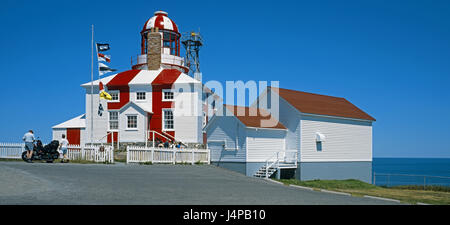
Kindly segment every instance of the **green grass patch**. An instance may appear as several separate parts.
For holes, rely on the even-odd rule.
[[[427,186],[425,190],[423,190],[423,186],[409,185],[405,186],[385,187],[380,187],[357,180],[352,179],[346,180],[322,180],[302,181],[294,179],[280,179],[282,180],[277,180],[287,185],[292,184],[301,186],[310,187],[316,190],[321,189],[343,192],[352,194],[354,196],[360,196],[368,195],[393,199],[397,199],[405,203],[415,204],[419,202],[431,204],[435,204],[450,205],[450,188],[443,186]]]
[[[309,187],[320,189],[359,189],[364,190],[378,188],[374,185],[373,185],[357,180],[353,179],[343,180],[322,180],[302,181],[294,179],[281,179],[283,180],[279,180],[279,181],[284,183]]]
[[[398,186],[393,186],[388,188],[394,189],[398,189],[415,190],[420,190],[435,191],[446,192],[450,192],[450,187],[448,186],[427,185],[425,187],[422,185],[402,185]]]
[[[21,159],[14,159],[4,158],[0,158],[0,161],[17,161],[15,162],[20,161],[25,162]]]

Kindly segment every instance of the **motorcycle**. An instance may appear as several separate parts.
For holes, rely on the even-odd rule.
[[[55,140],[48,144],[44,146],[40,140],[38,140],[32,145],[34,145],[33,150],[33,154],[30,160],[30,161],[37,160],[44,160],[48,163],[52,163],[55,159],[58,159],[60,154],[59,155],[58,149],[59,145],[59,141]],[[27,157],[27,151],[22,152],[22,159],[27,162],[29,160]]]

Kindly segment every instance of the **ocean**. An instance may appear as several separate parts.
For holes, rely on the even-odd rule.
[[[372,167],[374,176],[372,182],[379,186],[386,185],[384,186],[407,185],[437,185],[450,186],[450,158],[373,158],[373,162]],[[417,176],[405,176],[407,175],[419,175]],[[385,175],[390,174],[392,175]],[[442,178],[447,177],[449,178]]]

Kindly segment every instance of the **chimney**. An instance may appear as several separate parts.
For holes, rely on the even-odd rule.
[[[148,70],[157,70],[160,68],[161,64],[161,42],[162,36],[161,38],[161,33],[158,32],[159,28],[152,28],[150,32],[147,37],[147,62]]]

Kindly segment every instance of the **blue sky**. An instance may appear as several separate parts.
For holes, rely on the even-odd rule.
[[[201,64],[204,80],[217,80],[224,83],[228,80],[280,80],[280,87],[322,94],[344,97],[377,119],[373,126],[374,136],[374,157],[450,157],[450,1],[370,1],[205,1],[201,2],[175,1],[39,1],[3,0],[0,10],[0,61],[2,82],[0,120],[0,141],[18,142],[25,131],[31,128],[44,140],[51,140],[51,126],[84,113],[84,93],[80,84],[90,81],[91,51],[91,24],[95,25],[95,41],[111,43],[112,67],[122,70],[130,69],[130,57],[139,53],[140,45],[140,30],[157,9],[167,11],[183,32],[200,28],[206,44],[201,51]]]

